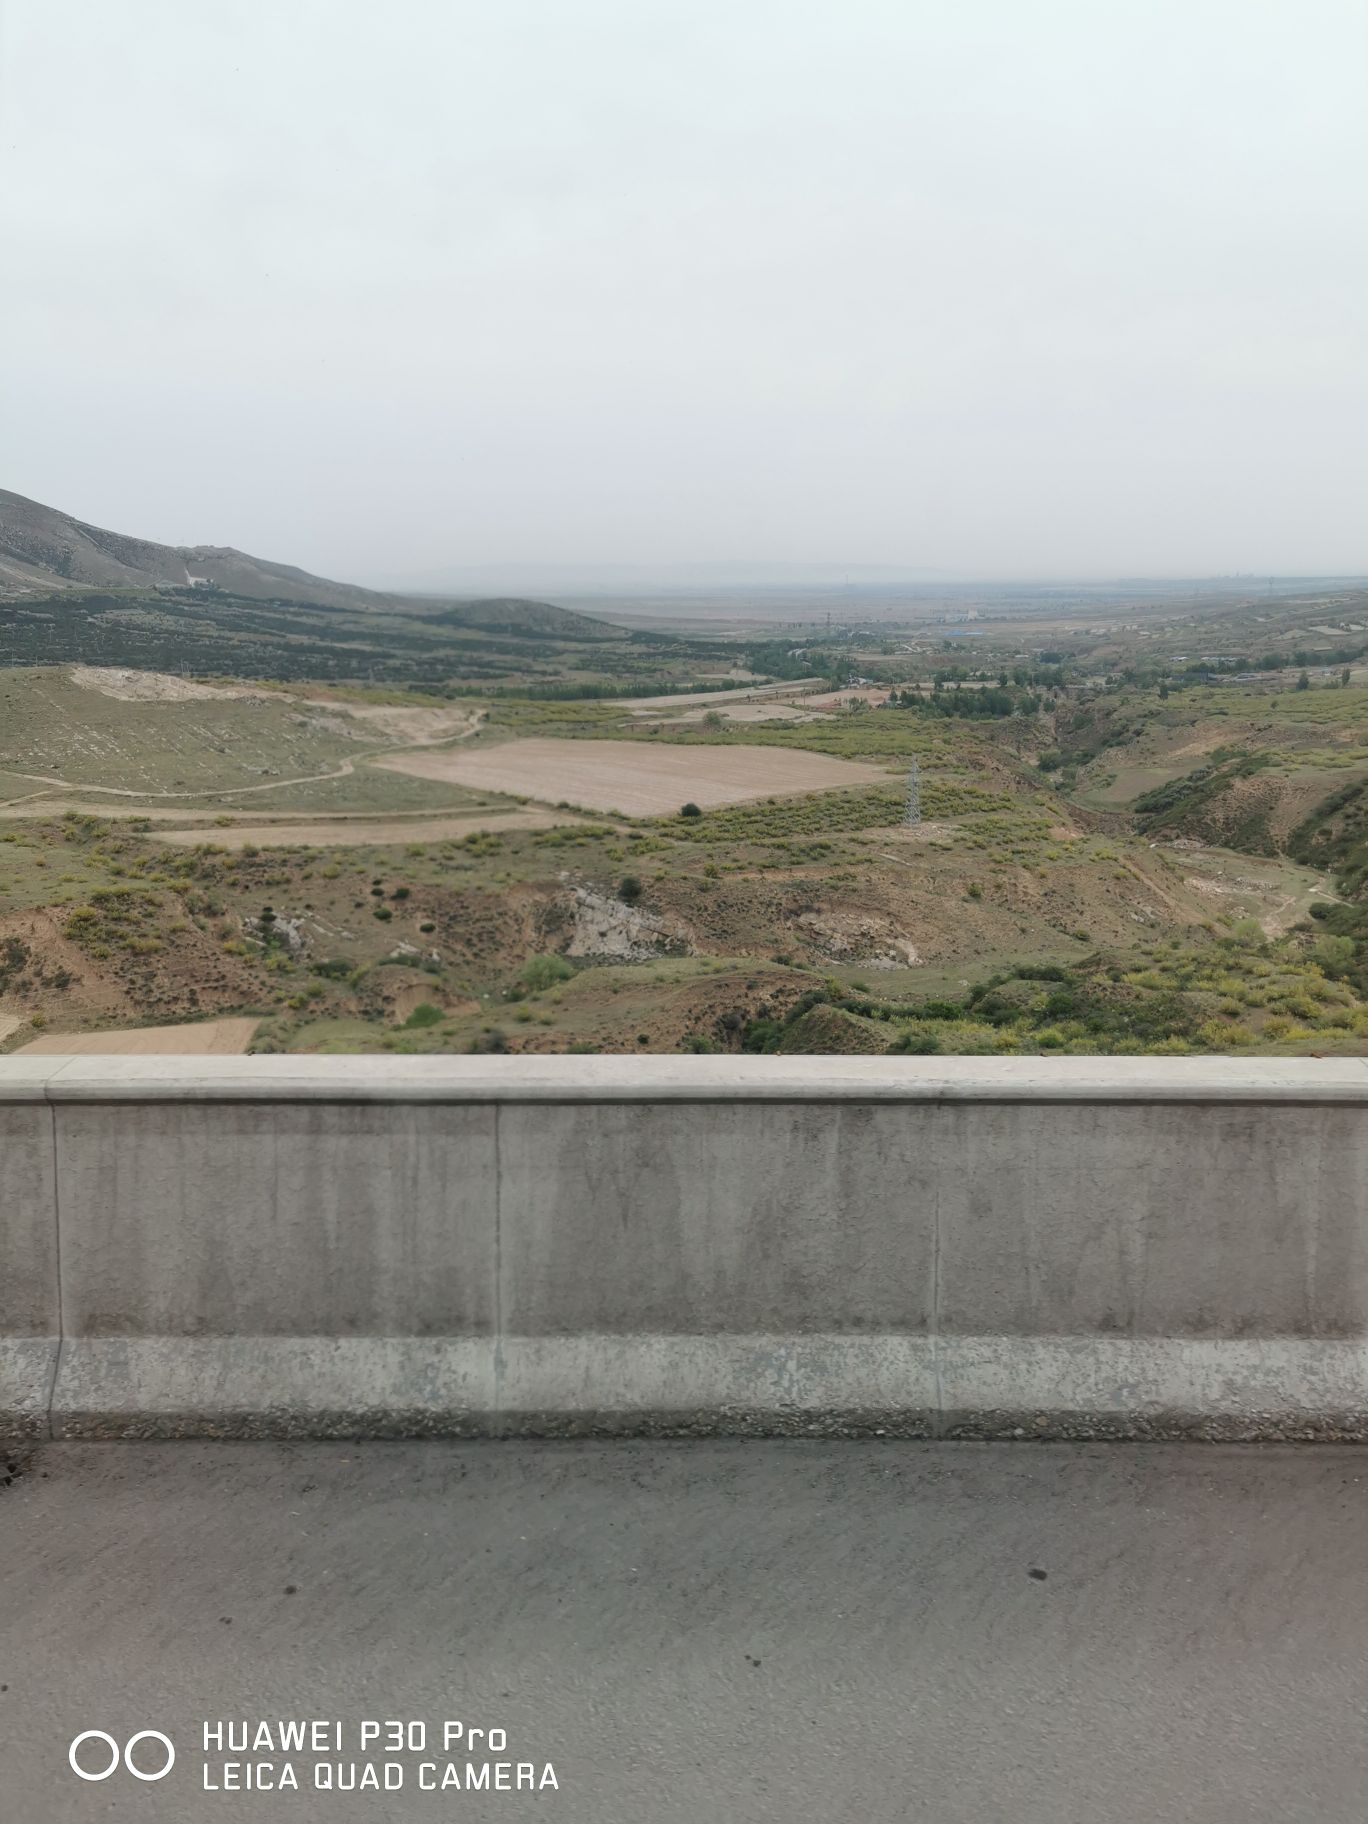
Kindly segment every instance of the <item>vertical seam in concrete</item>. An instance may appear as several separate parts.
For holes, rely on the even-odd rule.
[[[491,1400],[493,1409],[491,1425],[496,1434],[501,1431],[500,1417],[502,1410],[504,1364],[503,1333],[502,1209],[501,1104],[496,1100],[493,1105],[494,1196],[493,1201],[494,1335],[493,1339]]]
[[[65,1343],[64,1297],[60,1200],[59,1159],[56,1105],[49,1097],[48,1104],[51,1120],[52,1148],[52,1202],[53,1206],[58,1338],[47,1395],[45,1415],[48,1438],[55,1437],[53,1412]]]
[[[930,1338],[930,1348],[934,1390],[935,1408],[928,1428],[933,1436],[940,1436],[944,1429],[944,1401],[940,1339],[941,1314],[942,1174],[936,1173],[932,1218],[932,1288]],[[938,1126],[944,1113],[944,1104],[935,1104],[932,1113],[932,1128]]]

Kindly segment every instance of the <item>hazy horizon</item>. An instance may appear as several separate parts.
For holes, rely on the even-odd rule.
[[[892,566],[714,561],[689,564],[489,564],[454,566],[428,574],[382,579],[384,586],[423,594],[509,588],[524,591],[539,587],[567,596],[625,596],[644,589],[666,594],[673,592],[759,590],[840,593],[897,588],[913,595],[980,589],[1006,591],[1016,588],[1148,588],[1162,591],[1183,587],[1223,589],[1285,584],[1358,584],[1368,578],[1368,571],[1304,573],[1230,572],[1117,575],[1101,572],[992,575]]]
[[[1358,0],[1119,0],[1107,9],[1076,0],[849,0],[844,8],[750,0],[584,0],[580,6],[312,0],[186,8],[168,0],[2,0],[0,38],[6,331],[4,483],[89,522],[171,544],[221,543],[348,581],[417,588],[434,575],[850,567],[948,581],[1362,575],[1368,568],[1361,430],[1368,403],[1363,172],[1368,166],[1368,9]]]

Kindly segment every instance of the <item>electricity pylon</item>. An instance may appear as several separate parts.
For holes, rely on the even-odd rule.
[[[920,783],[918,762],[914,759],[909,764],[905,821],[909,826],[919,824],[921,819]]]

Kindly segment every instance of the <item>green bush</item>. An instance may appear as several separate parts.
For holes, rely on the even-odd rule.
[[[1352,968],[1355,958],[1355,946],[1352,939],[1346,936],[1323,936],[1315,943],[1312,954],[1325,972],[1333,976],[1342,975]]]
[[[572,977],[576,970],[563,956],[547,954],[532,956],[521,970],[521,982],[524,989],[532,993],[538,993]]]
[[[440,1023],[445,1016],[440,1008],[431,1003],[424,1002],[415,1007],[405,1022],[406,1028],[425,1028]]]
[[[914,1054],[921,1055],[938,1053],[941,1049],[941,1041],[935,1035],[910,1031],[904,1033],[888,1047],[889,1052],[895,1054]]]

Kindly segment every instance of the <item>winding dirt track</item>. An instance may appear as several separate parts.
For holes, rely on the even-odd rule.
[[[473,833],[546,828],[573,820],[541,808],[420,818],[403,821],[352,815],[330,821],[273,822],[222,828],[203,825],[179,828],[159,828],[145,832],[149,839],[177,845],[208,844],[231,851],[249,847],[316,847],[396,845],[458,839]]]
[[[255,785],[242,785],[186,791],[152,791],[71,781],[50,775],[37,774],[10,767],[0,768],[13,778],[26,779],[53,790],[112,797],[189,802],[269,793],[304,784],[330,781],[352,775],[358,766],[392,752],[398,740],[401,750],[439,746],[452,740],[464,740],[477,731],[488,712],[434,708],[351,704],[330,699],[300,698],[293,702],[352,715],[390,738],[343,760],[334,769]],[[252,695],[248,688],[186,687],[181,680],[148,673],[118,673],[120,679],[137,679],[139,687],[117,688],[99,682],[96,668],[77,667],[71,675],[76,682],[128,701],[182,701],[189,690],[200,696],[227,697]],[[40,791],[0,803],[0,810],[47,795]],[[180,688],[162,690],[152,689],[157,684]]]

